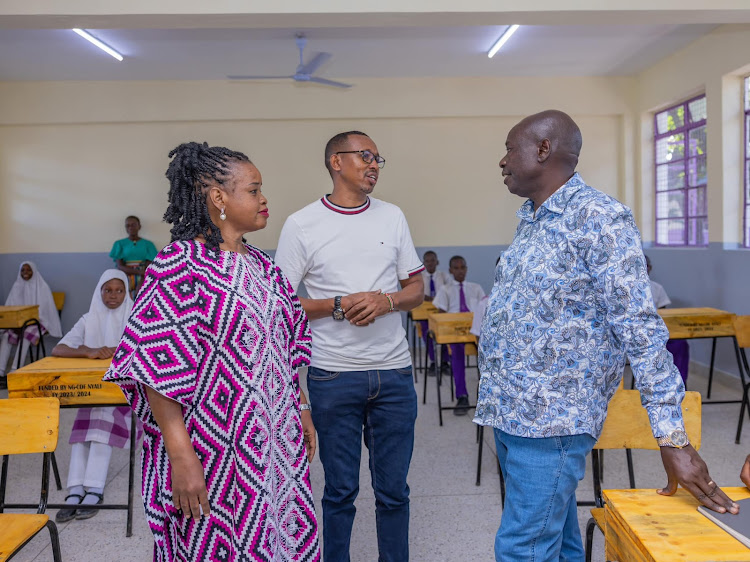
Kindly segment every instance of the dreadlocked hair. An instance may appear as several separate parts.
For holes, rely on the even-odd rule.
[[[171,241],[184,240],[191,240],[202,234],[209,249],[216,249],[223,240],[219,229],[210,218],[206,201],[208,189],[212,182],[221,185],[230,179],[229,170],[232,161],[251,162],[245,154],[217,146],[209,147],[207,143],[188,142],[179,145],[168,154],[171,161],[165,174],[169,181],[168,206],[163,218],[165,222],[174,225],[171,229]]]

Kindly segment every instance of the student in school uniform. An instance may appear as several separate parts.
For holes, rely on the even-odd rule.
[[[42,330],[42,335],[35,325],[27,328],[20,339],[14,331],[8,330],[0,330],[0,388],[7,388],[5,371],[12,349],[12,345],[17,345],[15,356],[11,364],[11,371],[15,368],[19,355],[24,361],[30,346],[37,344],[39,338],[46,334],[59,338],[62,334],[60,321],[51,290],[34,263],[30,261],[23,261],[20,266],[17,279],[11,289],[5,302],[6,306],[39,305],[39,320]]]
[[[669,339],[666,345],[666,349],[672,354],[674,363],[678,370],[685,384],[688,376],[690,351],[688,341],[681,339]],[[650,279],[649,278],[654,303],[657,309],[665,308],[672,303],[662,285]],[[649,257],[645,256],[649,276],[652,269],[652,265]]]
[[[485,296],[485,292],[479,284],[466,281],[467,265],[465,259],[460,256],[453,256],[449,264],[449,272],[454,278],[453,282],[442,287],[438,292],[433,300],[433,304],[441,311],[450,313],[465,312],[471,312],[475,310],[478,304]],[[458,416],[467,414],[469,407],[468,394],[465,378],[465,363],[464,344],[451,344],[451,365],[455,386],[457,402],[453,413]]]
[[[98,513],[97,505],[103,503],[103,495],[113,446],[123,448],[128,445],[130,433],[130,407],[98,407],[78,410],[69,441],[72,446],[65,503],[70,506],[58,511],[55,518],[58,523],[91,518]],[[102,274],[93,294],[89,310],[60,341],[52,351],[52,356],[97,359],[106,359],[112,357],[123,333],[133,305],[128,292],[128,277],[121,270],[109,269]]]
[[[425,301],[429,302],[433,300],[440,288],[452,282],[452,277],[448,272],[436,270],[439,263],[437,255],[434,251],[428,250],[423,255],[423,264],[426,268],[421,274],[423,278]],[[436,367],[434,362],[435,357],[433,341],[427,337],[428,327],[428,322],[425,320],[420,320],[421,333],[426,346],[429,360],[428,374],[435,374]],[[444,345],[443,352],[443,357],[445,362],[447,351]]]

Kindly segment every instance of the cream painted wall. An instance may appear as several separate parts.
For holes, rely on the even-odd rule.
[[[0,252],[108,252],[113,240],[123,236],[122,220],[127,214],[139,214],[144,224],[143,235],[159,243],[168,242],[168,229],[161,221],[168,185],[164,177],[169,149],[186,140],[206,141],[246,151],[262,171],[272,217],[268,229],[249,238],[261,248],[274,248],[285,216],[325,193],[331,185],[322,163],[322,149],[330,135],[358,127],[371,135],[388,161],[374,195],[401,205],[408,217],[416,245],[486,245],[510,243],[517,220],[514,213],[522,201],[506,192],[497,167],[508,130],[524,115],[550,107],[568,110],[579,122],[585,139],[580,169],[589,183],[617,197],[626,191],[623,163],[628,150],[623,125],[631,83],[622,79],[516,79],[463,82],[459,80],[408,81],[417,91],[409,90],[400,80],[374,81],[373,87],[347,99],[329,98],[314,91],[304,105],[291,103],[290,97],[300,96],[293,86],[275,85],[235,88],[224,83],[60,84],[0,84],[0,107],[0,180]],[[290,119],[273,118],[286,113],[295,115]],[[187,120],[191,114],[204,120]],[[379,96],[390,89],[395,95]]]

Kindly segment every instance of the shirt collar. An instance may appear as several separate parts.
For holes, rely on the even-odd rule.
[[[536,214],[536,218],[540,218],[549,212],[562,215],[570,199],[586,184],[577,171],[566,183],[555,191],[540,207]],[[529,198],[521,207],[516,214],[519,219],[529,222],[535,221],[534,212],[534,202]]]

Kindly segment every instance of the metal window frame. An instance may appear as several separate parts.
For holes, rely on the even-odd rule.
[[[661,247],[706,247],[709,242],[698,244],[691,244],[688,238],[688,226],[690,220],[701,219],[708,221],[707,209],[705,214],[691,216],[689,208],[689,191],[694,190],[703,190],[707,202],[708,179],[706,185],[700,186],[689,185],[689,164],[691,157],[689,153],[690,131],[707,125],[707,119],[691,122],[689,106],[694,101],[707,98],[705,93],[693,97],[679,103],[664,108],[654,113],[654,230],[654,245]],[[666,138],[684,132],[684,154],[682,161],[684,167],[685,179],[685,187],[658,191],[658,169],[662,166],[668,166],[670,162],[658,163],[657,146],[659,141]],[[684,194],[684,215],[680,217],[674,217],[658,218],[658,198],[661,193],[680,192]],[[684,220],[681,243],[659,243],[659,223],[667,220]],[[667,132],[659,133],[657,116],[673,110],[683,106],[685,119],[683,126]],[[707,150],[703,156],[707,158]]]

